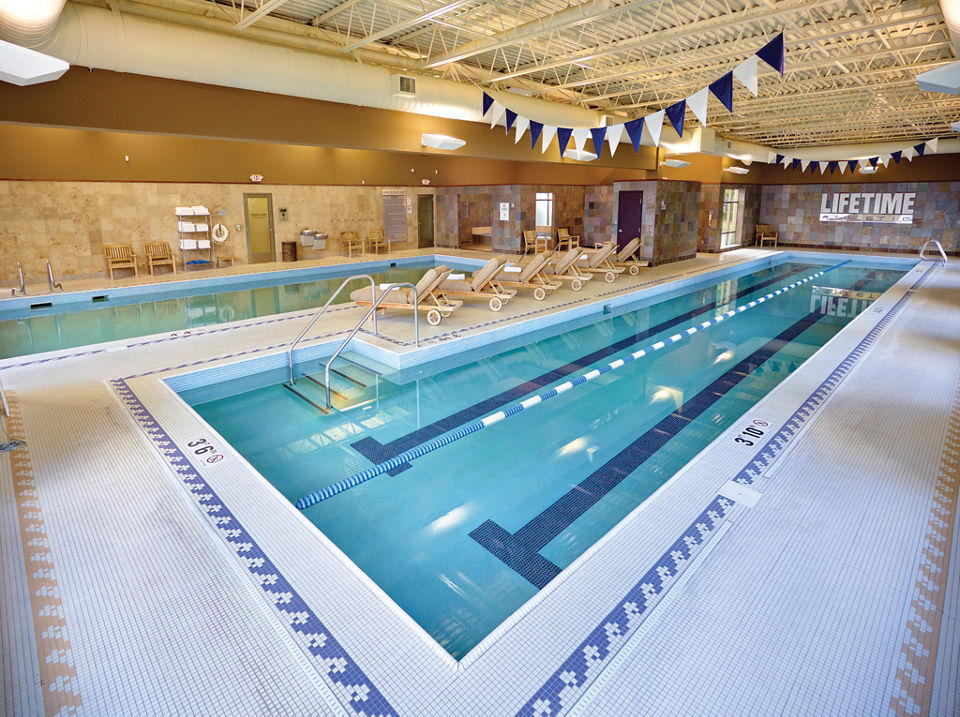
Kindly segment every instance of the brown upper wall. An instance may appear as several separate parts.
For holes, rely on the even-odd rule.
[[[960,154],[931,154],[908,161],[903,158],[899,164],[891,162],[886,168],[878,164],[876,174],[866,174],[835,171],[831,176],[829,171],[821,174],[818,168],[813,174],[808,168],[806,172],[784,168],[778,165],[753,163],[750,167],[750,173],[736,178],[737,183],[774,185],[811,184],[845,184],[852,183],[946,181],[960,181]]]

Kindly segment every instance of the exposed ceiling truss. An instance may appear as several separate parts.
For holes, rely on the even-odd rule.
[[[420,72],[461,81],[465,78],[493,90],[517,89],[551,101],[571,103],[620,117],[640,116],[681,100],[732,69],[782,30],[786,35],[786,72],[783,78],[768,68],[760,72],[759,98],[737,87],[732,114],[710,99],[710,126],[721,136],[786,148],[822,144],[921,139],[948,134],[950,124],[960,119],[960,97],[925,92],[917,86],[914,75],[957,59],[937,0],[583,0],[226,0],[193,0],[243,30],[269,18],[308,27],[342,48],[345,56],[367,46],[385,47],[415,61]],[[176,6],[179,0],[140,0],[145,3]]]

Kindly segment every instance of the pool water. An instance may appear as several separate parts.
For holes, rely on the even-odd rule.
[[[102,303],[87,301],[60,304],[50,308],[0,311],[0,359],[173,331],[177,331],[323,306],[345,277],[355,273],[368,273],[379,283],[404,282],[416,283],[426,270],[439,263],[431,259],[406,262],[393,267],[387,263],[377,270],[357,268],[325,273],[322,278],[283,284],[276,275],[258,280],[237,280],[243,288],[230,288],[229,284],[218,290],[187,288],[158,290],[154,293],[111,299]],[[370,282],[358,281],[347,286],[337,299],[337,303],[349,301],[349,292]],[[36,297],[39,303],[49,301],[50,297]]]
[[[454,657],[460,658],[645,499],[849,322],[868,302],[847,302],[843,311],[814,292],[813,284],[876,294],[889,288],[904,272],[847,264],[784,294],[522,412],[304,510],[307,517]],[[331,385],[339,394],[340,410],[323,415],[277,382],[228,396],[195,390],[181,395],[290,501],[359,472],[433,438],[789,284],[832,265],[787,262],[643,306],[401,385],[350,362],[337,363]],[[299,367],[322,380],[322,363]]]

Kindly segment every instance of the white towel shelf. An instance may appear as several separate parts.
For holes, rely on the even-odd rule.
[[[210,231],[210,213],[205,207],[199,205],[187,207],[176,207],[175,212],[177,220],[178,243],[182,267],[185,271],[188,266],[213,267],[215,263],[214,249]],[[196,221],[188,221],[182,217],[192,217]]]

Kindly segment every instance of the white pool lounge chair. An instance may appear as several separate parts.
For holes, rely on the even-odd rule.
[[[571,288],[575,291],[579,291],[585,282],[591,279],[593,276],[575,265],[582,253],[581,249],[574,247],[558,258],[552,259],[550,265],[546,267],[545,274],[549,280],[557,279],[563,281],[569,281]]]
[[[501,276],[500,282],[502,286],[516,290],[523,289],[532,290],[534,298],[539,301],[545,300],[546,296],[562,286],[562,282],[553,282],[542,273],[553,252],[545,252],[533,256],[530,262],[523,266],[518,274],[513,272],[508,273],[509,269],[505,267],[504,272]]]
[[[428,324],[434,326],[438,325],[443,317],[447,317],[462,305],[462,301],[451,301],[438,291],[438,287],[451,271],[448,267],[440,266],[427,271],[417,283],[416,302],[414,298],[414,291],[408,287],[401,287],[390,291],[388,296],[378,305],[378,311],[385,311],[389,309],[412,311],[425,311]],[[370,306],[386,292],[377,288],[373,294],[368,286],[351,292],[350,298],[359,306]]]
[[[507,258],[503,256],[498,256],[491,259],[481,268],[474,273],[471,279],[454,279],[447,277],[440,283],[439,290],[443,295],[461,297],[465,299],[472,299],[479,298],[487,301],[491,310],[498,311],[517,293],[515,289],[505,289],[500,283],[498,279],[507,262]]]

